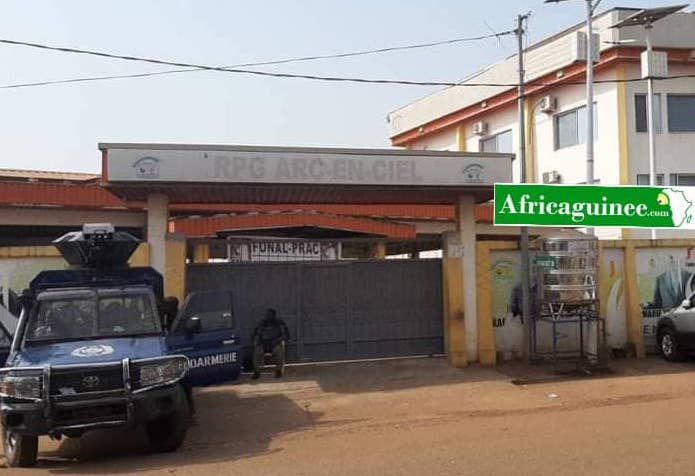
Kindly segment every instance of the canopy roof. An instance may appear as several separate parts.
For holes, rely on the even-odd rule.
[[[479,203],[493,198],[493,184],[512,182],[512,154],[470,153],[376,149],[296,148],[205,145],[144,144],[107,144],[98,145],[103,154],[102,181],[113,193],[127,200],[144,201],[150,193],[166,194],[173,203],[254,203],[261,204],[284,203],[317,204],[346,203],[414,203],[441,204],[454,203],[461,195],[473,195]]]

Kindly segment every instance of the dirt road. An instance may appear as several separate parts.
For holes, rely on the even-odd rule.
[[[670,366],[657,360],[616,362],[616,373],[611,377],[522,385],[511,384],[512,377],[534,376],[538,370],[509,365],[498,371],[474,367],[462,370],[450,369],[442,359],[433,359],[312,367],[291,368],[287,379],[279,381],[265,375],[257,384],[244,379],[241,384],[202,389],[197,396],[198,412],[184,448],[179,453],[164,455],[145,454],[146,437],[141,433],[99,432],[74,440],[42,441],[39,466],[25,474],[251,475],[341,475],[546,474],[694,474],[695,465],[695,362]]]

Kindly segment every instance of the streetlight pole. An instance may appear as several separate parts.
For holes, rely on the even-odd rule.
[[[649,160],[649,184],[653,187],[657,186],[656,169],[655,131],[654,122],[653,79],[650,73],[647,79],[647,120],[648,138]],[[646,40],[647,56],[650,57],[652,50],[651,31],[653,27],[651,22],[644,24]],[[650,236],[652,240],[656,239],[656,229],[651,227]]]
[[[586,52],[586,116],[587,120],[586,129],[586,181],[587,185],[593,185],[595,180],[594,165],[594,71],[593,64],[594,58],[593,51],[594,47],[593,43],[593,13],[602,0],[585,0],[586,6],[586,27],[587,31]],[[566,0],[545,0],[545,3],[559,3]],[[593,234],[593,228],[586,228],[587,234]]]
[[[523,47],[524,23],[529,18],[530,14],[517,15],[517,26],[515,32],[517,37],[518,49],[518,116],[519,132],[518,136],[519,146],[519,154],[521,173],[521,183],[527,183],[526,153],[525,102],[525,91],[524,84],[525,80],[524,51]],[[527,353],[527,361],[531,360],[533,348],[532,344],[534,321],[531,315],[530,296],[530,268],[528,227],[522,226],[520,230],[521,270],[522,304],[522,314],[525,324],[524,328],[525,340],[528,346]]]
[[[594,119],[594,95],[593,40],[592,36],[593,30],[593,23],[592,19],[594,9],[593,0],[586,0],[586,8],[587,16],[586,20],[587,30],[586,76],[586,111],[587,119],[586,158],[586,180],[588,185],[594,184]]]
[[[644,27],[646,46],[646,51],[642,53],[641,60],[642,78],[647,80],[647,94],[646,98],[649,166],[649,185],[653,187],[657,185],[655,135],[655,121],[653,81],[655,77],[668,77],[668,58],[666,52],[653,52],[651,34],[654,22],[661,20],[687,7],[687,4],[640,10],[610,27],[619,29],[627,27],[640,26]],[[656,239],[656,228],[651,228],[650,233],[651,239]]]

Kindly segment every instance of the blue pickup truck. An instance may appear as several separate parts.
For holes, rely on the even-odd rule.
[[[0,322],[0,335],[13,336],[4,368],[0,369],[0,413],[5,460],[9,467],[30,467],[36,463],[39,435],[78,437],[87,431],[100,428],[145,425],[153,452],[176,451],[184,440],[193,409],[192,387],[237,379],[240,371],[240,343],[232,309],[231,293],[225,292],[208,292],[189,295],[179,311],[176,298],[163,298],[163,277],[151,267],[128,267],[127,262],[140,241],[107,225],[86,225],[81,232],[68,233],[53,242],[70,265],[68,269],[40,272],[20,298],[22,307],[16,329],[10,330]]]

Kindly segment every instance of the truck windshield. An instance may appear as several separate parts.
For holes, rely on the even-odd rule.
[[[160,333],[159,323],[155,313],[152,294],[142,291],[114,290],[100,290],[59,293],[51,293],[40,296],[36,307],[29,320],[26,337],[26,341],[40,341],[49,340],[54,341],[77,340],[102,337],[113,337]]]

